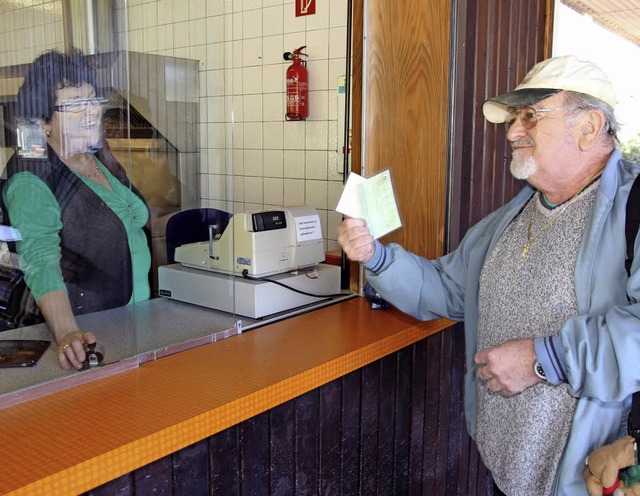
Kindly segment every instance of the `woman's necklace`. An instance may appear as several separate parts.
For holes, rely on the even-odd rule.
[[[588,179],[583,187],[572,197],[567,201],[564,204],[558,212],[550,218],[548,222],[543,226],[532,236],[531,229],[537,210],[537,205],[540,193],[541,192],[537,191],[533,200],[533,204],[530,218],[527,229],[527,241],[524,245],[520,259],[523,261],[527,253],[532,242],[536,239],[560,217],[560,216],[576,199],[601,173],[603,169],[599,169]]]
[[[94,179],[102,175],[103,173],[94,157],[95,165],[95,170],[93,173],[87,174],[75,168],[68,165],[73,171],[82,176],[88,179]]]

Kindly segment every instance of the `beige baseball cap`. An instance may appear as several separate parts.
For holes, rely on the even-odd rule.
[[[486,119],[493,123],[504,123],[510,107],[530,106],[561,91],[572,91],[589,95],[601,100],[614,108],[617,100],[612,83],[601,69],[593,63],[581,60],[573,55],[549,58],[535,65],[526,75],[521,84],[517,86],[513,92],[503,94],[487,100],[483,105],[483,113]]]

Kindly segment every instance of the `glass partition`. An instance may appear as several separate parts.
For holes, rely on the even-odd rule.
[[[1,342],[21,345],[20,340],[47,340],[52,342],[36,367],[0,368],[0,401],[10,393],[78,373],[58,366],[59,354],[71,362],[79,357],[77,346],[86,347],[91,357],[97,349],[103,368],[87,359],[82,374],[97,374],[107,366],[140,363],[193,346],[223,338],[332,301],[342,294],[336,228],[342,218],[334,210],[342,188],[344,171],[345,101],[348,1],[319,2],[311,14],[284,0],[160,0],[151,2],[116,0],[0,1],[0,103],[3,210],[0,279]],[[288,107],[287,70],[293,63],[287,55],[306,45],[308,118],[292,121]],[[337,265],[317,263],[335,259]]]

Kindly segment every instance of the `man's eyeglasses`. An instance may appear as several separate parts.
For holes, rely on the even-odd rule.
[[[79,113],[87,109],[90,105],[97,106],[101,106],[106,104],[109,100],[105,98],[89,98],[91,99],[76,100],[54,106],[54,110],[58,112],[64,112]]]
[[[505,122],[507,123],[511,123],[520,118],[523,127],[528,130],[533,129],[536,125],[541,116],[539,114],[546,112],[576,110],[581,109],[581,107],[548,108],[544,108],[536,109],[532,107],[509,107]]]

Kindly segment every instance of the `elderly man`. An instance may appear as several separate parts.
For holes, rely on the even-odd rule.
[[[468,371],[465,384],[465,410],[468,429],[500,490],[510,495],[587,494],[582,474],[586,455],[596,447],[612,442],[624,434],[631,393],[640,388],[640,303],[640,274],[637,256],[629,279],[625,270],[625,209],[629,190],[640,167],[622,160],[616,145],[617,123],[612,112],[616,99],[611,83],[598,67],[574,57],[556,57],[537,64],[514,91],[485,101],[482,112],[490,122],[509,122],[508,136],[513,148],[511,173],[529,183],[515,198],[471,228],[457,250],[432,262],[409,252],[395,244],[384,246],[372,238],[363,219],[346,219],[338,229],[338,239],[349,259],[365,264],[368,279],[382,296],[406,313],[421,319],[444,317],[465,322]]]

